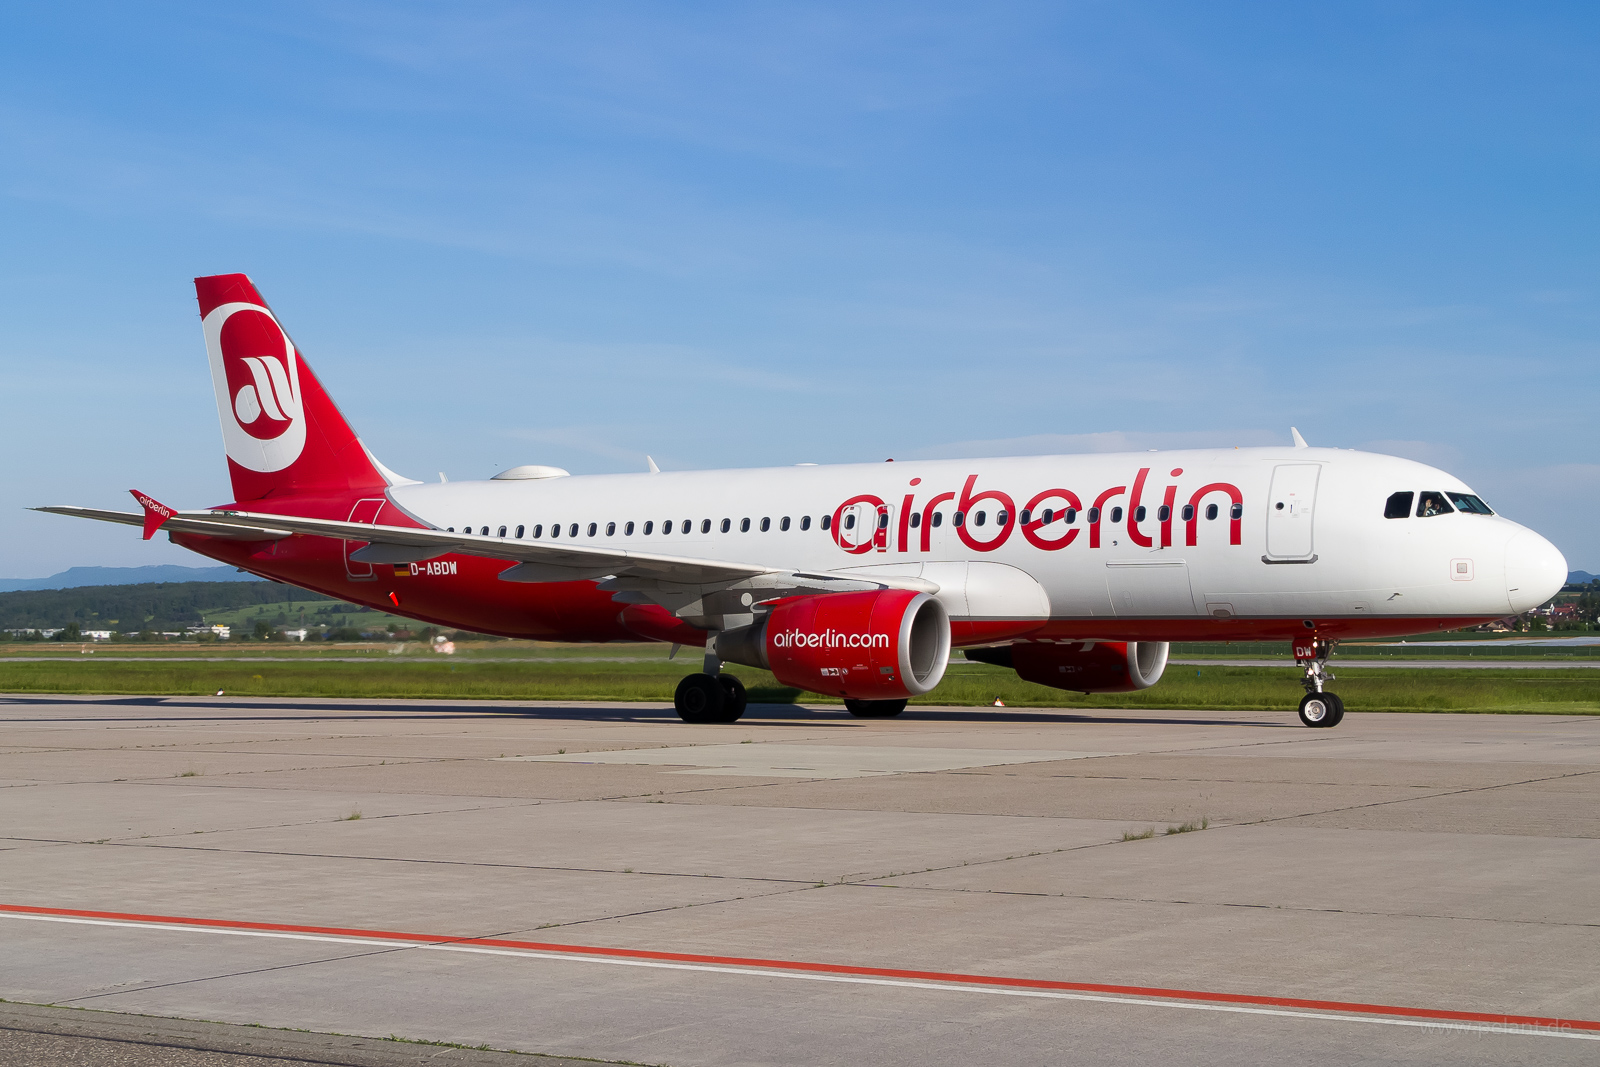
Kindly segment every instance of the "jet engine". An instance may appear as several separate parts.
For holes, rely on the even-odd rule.
[[[941,602],[925,593],[887,588],[879,591],[801,596],[775,601],[767,615],[752,625],[716,635],[715,651],[722,659],[769,670],[786,686],[859,700],[900,700],[931,691],[943,678],[950,652],[950,622]]]
[[[1165,642],[1106,642],[1089,641],[1066,644],[1016,643],[1011,646],[965,650],[966,659],[1012,668],[1025,680],[1051,687],[1087,693],[1131,692],[1148,688],[1160,679],[1167,663],[1169,645]]]

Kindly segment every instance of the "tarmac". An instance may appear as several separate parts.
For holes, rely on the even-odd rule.
[[[758,705],[734,725],[686,726],[663,705],[0,696],[0,999],[0,1059],[9,1064],[548,1063],[458,1047],[665,1065],[940,1064],[1595,1063],[1600,1046],[1600,717],[1349,713],[1336,730],[1308,730],[1284,713],[1124,712],[916,707],[895,720],[855,720],[837,709]]]

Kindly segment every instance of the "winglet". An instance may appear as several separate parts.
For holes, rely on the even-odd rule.
[[[650,473],[660,473],[660,469],[659,467],[651,456],[647,455],[646,457]]]
[[[1291,426],[1291,432],[1295,449],[1300,449],[1309,448],[1308,444],[1300,433],[1297,428]]]
[[[141,491],[130,489],[131,494],[145,511],[143,531],[143,540],[149,540],[163,524],[177,513]]]

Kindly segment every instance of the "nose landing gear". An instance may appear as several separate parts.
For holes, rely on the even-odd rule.
[[[1315,728],[1331,728],[1338,725],[1344,714],[1344,702],[1335,694],[1325,690],[1325,684],[1336,677],[1327,668],[1327,661],[1332,653],[1335,642],[1318,639],[1294,642],[1294,653],[1297,665],[1301,666],[1304,672],[1302,683],[1307,693],[1298,706],[1299,718],[1305,726]]]

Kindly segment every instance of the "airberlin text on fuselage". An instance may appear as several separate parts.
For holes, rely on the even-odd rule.
[[[1185,546],[1197,546],[1200,522],[1223,518],[1227,521],[1229,545],[1242,544],[1243,494],[1234,484],[1216,481],[1199,484],[1180,500],[1178,484],[1165,485],[1158,500],[1146,501],[1146,485],[1151,468],[1140,468],[1131,482],[1099,491],[1085,508],[1084,499],[1070,489],[1050,488],[1034,493],[1019,510],[1012,495],[996,489],[977,490],[979,475],[968,475],[960,492],[948,491],[931,496],[918,507],[915,492],[906,493],[898,508],[898,519],[890,530],[888,503],[873,494],[859,494],[838,506],[831,521],[832,536],[841,549],[854,554],[888,550],[892,543],[898,552],[932,552],[932,534],[941,504],[953,503],[951,523],[964,545],[976,552],[997,551],[1018,529],[1031,545],[1045,551],[1057,551],[1075,542],[1084,528],[1061,521],[1068,512],[1086,514],[1089,549],[1101,548],[1103,527],[1113,532],[1120,521],[1126,523],[1126,535],[1135,547],[1171,547],[1177,535]],[[848,510],[859,507],[875,516],[863,524],[844,522]],[[993,503],[995,527],[987,530],[985,501]],[[1184,474],[1183,468],[1173,468],[1168,476],[1176,480]],[[912,478],[908,486],[917,487],[923,479]],[[985,521],[973,521],[981,513]]]

